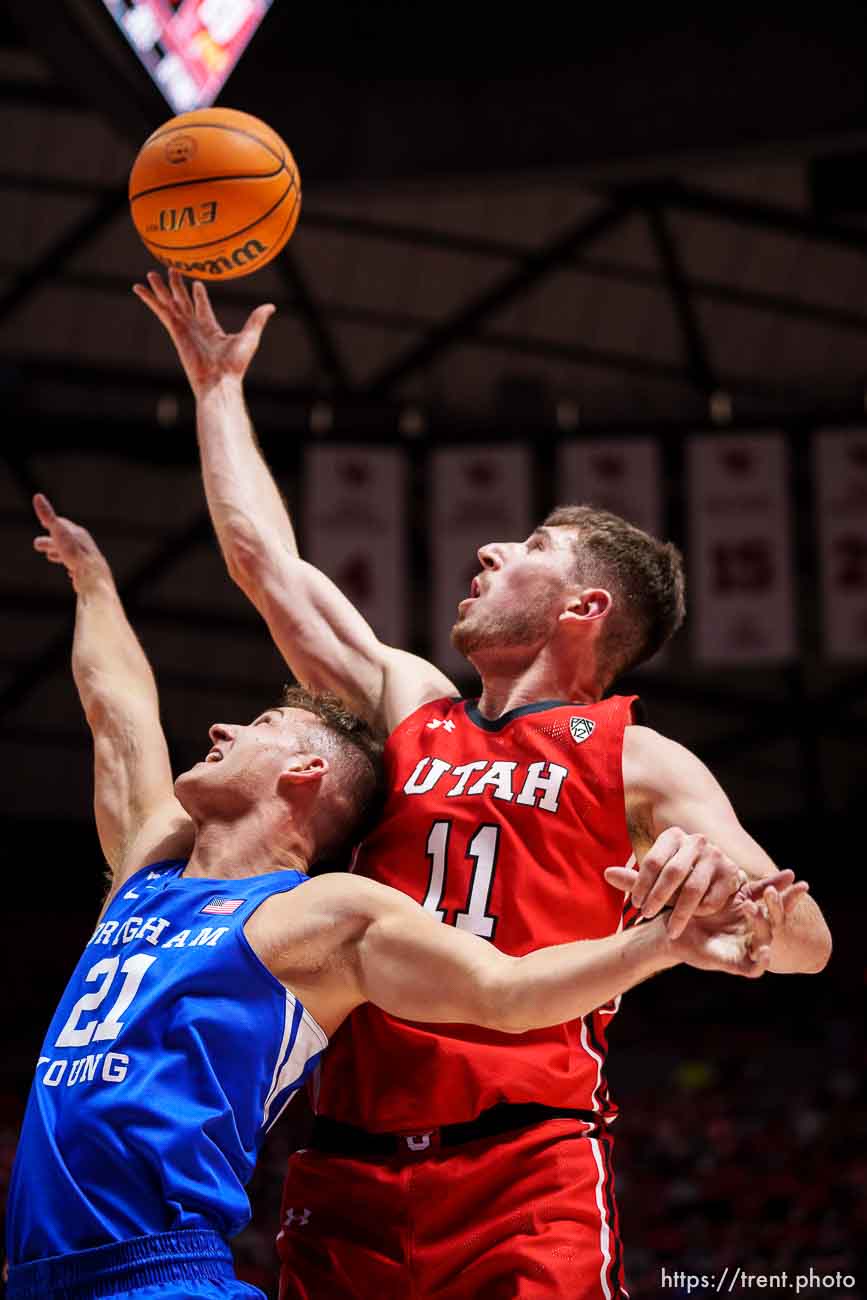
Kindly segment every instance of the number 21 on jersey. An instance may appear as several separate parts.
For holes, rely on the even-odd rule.
[[[498,918],[488,912],[499,848],[500,826],[488,824],[479,827],[469,840],[463,860],[472,863],[472,874],[469,887],[466,909],[457,913],[454,920],[455,926],[484,938],[493,939]],[[454,855],[457,846],[450,845],[452,823],[446,819],[433,823],[427,841],[426,850],[430,865],[430,877],[426,894],[421,906],[433,913],[442,921],[446,921],[446,911],[440,906],[446,887],[446,876],[450,849]]]
[[[124,978],[117,997],[104,1019],[90,1019],[79,1025],[83,1013],[95,1010],[107,997],[120,965],[120,957],[104,958],[92,966],[84,978],[86,983],[94,983],[101,978],[101,982],[95,991],[84,995],[78,999],[55,1042],[55,1047],[72,1047],[86,1045],[92,1042],[113,1040],[123,1027],[122,1017],[129,1007],[138,990],[145,973],[156,960],[155,956],[137,954],[126,959],[119,969]]]

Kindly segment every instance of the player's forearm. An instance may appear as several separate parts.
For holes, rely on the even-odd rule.
[[[246,590],[255,584],[257,569],[266,546],[279,545],[297,557],[298,549],[289,513],[260,451],[246,407],[241,380],[229,376],[197,392],[197,428],[204,484],[209,509],[221,549],[232,577]]]
[[[95,731],[118,723],[119,716],[134,710],[139,716],[143,709],[151,709],[158,716],[157,688],[149,662],[127,618],[107,565],[100,565],[87,575],[79,575],[72,657],[73,675],[88,722]]]
[[[664,918],[658,919],[604,939],[580,941],[539,950],[512,960],[500,976],[498,1027],[514,1033],[566,1022],[585,1015],[658,972],[678,964],[678,959],[671,950]]]
[[[826,966],[832,952],[832,940],[830,931],[818,906],[812,898],[804,896],[799,901],[786,922],[783,932],[773,940],[769,970],[774,973],[819,973]]]

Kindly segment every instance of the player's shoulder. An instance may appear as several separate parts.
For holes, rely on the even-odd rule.
[[[457,724],[457,715],[462,714],[466,702],[451,683],[437,683],[431,682],[429,691],[423,693],[413,706],[395,721],[388,734],[387,743],[391,746],[421,729],[428,728],[432,730],[445,726],[446,732],[451,732]]]
[[[389,895],[392,891],[365,877],[342,871],[330,871],[301,881],[303,888],[274,892],[268,900],[268,911],[273,919],[284,918],[302,919],[312,924],[320,920],[330,928],[356,916],[363,916],[374,906],[384,890]]]
[[[453,683],[434,665],[418,656],[396,647],[386,646],[383,650],[384,679],[383,696],[379,711],[378,721],[387,734],[392,734],[409,718],[421,708],[436,700],[458,694]]]

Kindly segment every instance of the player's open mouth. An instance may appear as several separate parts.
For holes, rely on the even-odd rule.
[[[223,755],[219,749],[215,747],[209,752],[204,761],[207,763],[217,762],[222,761]]]

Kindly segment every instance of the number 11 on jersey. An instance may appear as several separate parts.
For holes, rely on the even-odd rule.
[[[485,938],[493,938],[498,918],[488,912],[499,847],[500,828],[492,823],[480,826],[470,839],[465,858],[474,863],[466,910],[456,913],[454,926]],[[445,890],[452,822],[444,820],[435,822],[431,827],[426,846],[431,872],[427,890],[422,906],[433,913],[442,921],[446,922],[446,911],[439,906]]]

